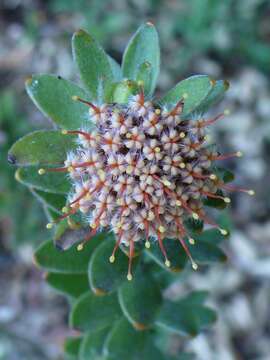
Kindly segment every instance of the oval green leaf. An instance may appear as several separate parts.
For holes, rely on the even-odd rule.
[[[79,351],[80,345],[82,341],[82,337],[69,337],[65,340],[64,345],[64,350],[68,358],[68,360],[77,360],[78,358]]]
[[[215,84],[212,89],[207,96],[196,110],[200,113],[203,113],[207,111],[211,107],[222,100],[224,96],[226,91],[228,90],[230,85],[228,81],[224,80],[217,80]]]
[[[227,256],[225,254],[219,247],[212,243],[206,241],[204,242],[197,241],[194,245],[190,245],[188,244],[189,249],[195,261],[202,264],[208,264],[214,262],[223,262],[227,260]]]
[[[172,239],[164,239],[163,244],[168,256],[168,258],[171,264],[170,268],[166,266],[164,257],[161,251],[157,242],[151,244],[151,248],[149,250],[145,250],[147,254],[151,258],[159,265],[164,269],[168,271],[174,272],[178,272],[184,269],[185,266],[187,261],[187,258],[178,240]]]
[[[75,32],[72,39],[72,43],[73,55],[78,67],[82,81],[94,100],[100,100],[101,95],[103,95],[99,93],[105,88],[112,83],[114,77],[113,74],[111,63],[107,55],[102,48],[96,41],[93,37],[83,30],[78,30],[80,31]]]
[[[162,308],[156,321],[156,325],[157,325],[169,331],[176,333],[180,335],[189,335],[194,336],[198,334],[201,330],[214,323],[216,319],[216,315],[214,311],[204,306],[194,303],[190,303],[184,299],[176,302],[167,301],[163,304]]]
[[[138,90],[138,84],[135,82],[131,80],[123,80],[123,81],[116,83],[114,83],[109,92],[106,94],[108,103],[109,102],[115,102],[119,104],[123,104],[127,103],[131,95],[137,94]]]
[[[115,82],[123,80],[122,79],[122,70],[120,66],[117,61],[113,58],[111,56],[107,55],[111,68],[113,76],[113,79]]]
[[[233,181],[235,177],[234,174],[230,171],[224,168],[220,167],[214,167],[213,172],[221,179],[226,183],[232,182]]]
[[[209,229],[202,232],[202,233],[198,235],[194,235],[194,237],[195,241],[200,242],[206,242],[210,243],[214,245],[218,245],[223,241],[225,237],[221,234],[219,230],[215,229]]]
[[[26,135],[13,144],[8,154],[8,160],[14,164],[20,166],[43,165],[62,165],[66,159],[68,152],[75,148],[74,136],[64,135],[59,131],[45,131],[35,131]]]
[[[150,327],[153,323],[162,301],[162,295],[159,287],[156,281],[149,272],[146,274],[140,266],[135,273],[133,281],[127,282],[121,286],[118,292],[120,305],[124,314],[136,329],[143,330]]]
[[[60,213],[56,212],[49,207],[45,206],[43,206],[43,207],[46,217],[49,222],[52,222],[57,221],[58,217],[59,219],[59,214]]]
[[[89,292],[82,295],[77,299],[72,308],[69,321],[71,327],[85,331],[97,331],[105,328],[109,326],[114,322],[120,318],[121,314],[121,310],[116,295],[112,294],[107,296],[97,296]]]
[[[208,76],[202,75],[196,75],[179,82],[175,87],[174,87],[159,101],[162,105],[167,107],[168,109],[172,109],[177,103],[180,99],[184,99],[184,103],[183,116],[186,116],[197,109],[200,105],[206,98],[212,89],[216,81],[211,80]]]
[[[204,206],[216,208],[222,210],[229,206],[229,204],[224,202],[224,200],[218,198],[206,197],[203,201]],[[218,189],[215,195],[218,195],[224,197],[224,194],[222,190]]]
[[[63,195],[59,194],[55,194],[38,190],[32,189],[31,190],[32,194],[45,206],[46,206],[59,213],[60,215],[61,213],[61,209],[65,206],[66,202],[66,197]]]
[[[186,264],[190,262],[183,248],[180,243],[178,239],[165,239],[163,242],[165,248],[170,262],[170,267],[165,266],[164,257],[157,243],[153,244],[149,250],[146,250],[147,255],[155,261],[159,265],[168,271],[177,272],[183,270]],[[205,241],[200,242],[198,237],[196,237],[199,241],[195,241],[195,245],[190,245],[186,240],[186,245],[187,245],[193,258],[197,263],[202,264],[208,264],[214,262],[223,262],[227,260],[227,258],[223,251],[219,247],[212,243]]]
[[[63,173],[59,173],[49,172],[43,175],[39,175],[38,171],[41,166],[31,166],[27,167],[23,167],[16,170],[15,176],[16,180],[26,186],[33,187],[38,190],[58,194],[66,194],[70,191],[71,185],[67,174]]]
[[[154,91],[159,73],[160,61],[160,52],[158,35],[156,29],[152,23],[148,22],[148,23],[142,25],[133,36],[128,44],[123,56],[122,71],[123,69],[123,76],[129,79],[134,80],[142,80],[138,78],[141,73],[141,68],[142,64],[147,62],[151,65],[150,67],[151,75],[144,79],[145,83],[144,86],[146,95],[151,95]]]
[[[90,261],[88,270],[89,280],[92,289],[95,293],[100,295],[109,293],[114,291],[125,281],[127,277],[128,265],[128,257],[119,249],[116,254],[114,263],[110,263],[109,260],[115,245],[115,239],[110,238],[105,241],[96,248]],[[138,261],[136,257],[133,260],[133,270],[134,270]]]
[[[126,359],[133,360],[137,359],[142,358],[143,350],[145,346],[147,339],[145,332],[135,330],[131,324],[124,318],[117,322],[109,334],[104,345],[104,355],[109,357],[110,360],[117,359]]]
[[[82,251],[77,251],[77,245],[75,244],[68,249],[69,250],[62,251],[55,247],[54,243],[50,240],[42,244],[36,251],[34,255],[35,263],[44,269],[48,271],[56,272],[61,273],[87,273],[88,263],[91,256],[96,246],[105,238],[105,233],[100,233],[102,234],[97,235],[87,242],[84,247]]]
[[[203,305],[205,302],[210,292],[202,290],[197,290],[199,291],[193,291],[188,294],[183,300],[182,298],[182,303],[185,303],[191,305]]]
[[[137,81],[143,83],[144,92],[146,95],[151,94],[152,90],[151,88],[153,72],[152,70],[152,66],[149,62],[145,61],[147,62],[142,63],[139,69],[137,77]]]
[[[88,278],[86,274],[67,274],[55,273],[51,272],[46,275],[46,280],[49,285],[61,293],[76,298],[85,293],[89,290],[89,287]]]
[[[42,113],[49,118],[58,126],[65,129],[72,130],[77,129],[89,123],[90,119],[87,106],[77,101],[72,100],[72,96],[78,96],[88,101],[88,97],[84,90],[83,90],[75,84],[66,80],[59,76],[42,74],[40,75],[35,75],[26,81],[26,89],[29,96]]]
[[[157,348],[154,343],[154,339],[152,338],[152,334],[148,331],[136,331],[126,319],[122,319],[118,322],[117,322],[110,332],[105,342],[103,350],[103,354],[106,360],[117,360],[121,359],[138,360],[138,359],[143,360],[172,360],[172,358],[166,354],[166,356],[161,353]]]
[[[87,332],[84,336],[80,346],[79,355],[79,360],[99,359],[102,354],[104,342],[105,342],[107,335],[109,331],[109,328],[105,328],[98,331],[94,331]]]

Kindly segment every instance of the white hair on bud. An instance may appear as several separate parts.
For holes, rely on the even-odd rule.
[[[201,114],[193,114],[190,120],[182,119],[183,101],[179,101],[173,109],[162,107],[156,109],[152,101],[145,101],[143,92],[129,98],[128,103],[123,105],[113,104],[92,105],[89,110],[90,118],[95,124],[95,128],[85,125],[78,133],[76,150],[67,154],[65,165],[70,170],[68,174],[74,187],[68,196],[69,207],[78,208],[93,230],[99,230],[103,227],[107,227],[119,237],[119,242],[126,245],[138,241],[144,241],[147,248],[151,247],[148,237],[160,241],[160,237],[188,237],[183,220],[187,217],[207,222],[202,210],[204,197],[214,197],[218,189],[217,176],[211,171],[212,159],[217,154],[213,149],[205,148],[205,128]],[[224,196],[224,202],[229,203],[229,198]],[[219,229],[223,234],[227,233],[225,229]],[[189,242],[193,244],[194,240],[189,237]],[[114,262],[114,253],[110,259]],[[166,259],[167,267],[171,263]],[[193,262],[193,268],[198,266]],[[250,196],[254,192],[249,191]]]

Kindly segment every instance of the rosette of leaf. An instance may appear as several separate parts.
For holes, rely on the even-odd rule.
[[[209,216],[205,207],[225,208],[231,199],[224,192],[239,190],[253,194],[251,190],[239,189],[227,183],[234,179],[231,173],[217,166],[218,162],[233,156],[241,156],[240,152],[222,155],[208,143],[207,129],[226,114],[209,119],[203,115],[208,108],[221,99],[228,87],[227,81],[215,81],[204,75],[193,76],[180,82],[161,99],[152,98],[159,71],[159,48],[158,37],[153,24],[147,23],[139,28],[125,49],[121,68],[90,35],[81,30],[75,33],[72,40],[74,58],[79,70],[84,89],[58,76],[48,75],[35,75],[26,81],[27,92],[37,106],[54,124],[53,130],[33,132],[18,140],[9,151],[9,161],[17,166],[16,179],[28,187],[43,205],[49,220],[47,227],[53,230],[53,239],[42,245],[35,253],[35,261],[48,272],[47,282],[74,300],[70,319],[72,326],[86,332],[83,338],[71,339],[67,342],[67,352],[83,359],[102,357],[106,359],[123,358],[137,359],[139,353],[147,359],[164,357],[153,343],[153,333],[159,329],[193,335],[215,320],[214,313],[203,305],[205,293],[194,293],[176,302],[162,301],[162,289],[170,280],[169,274],[181,270],[190,262],[195,270],[199,264],[225,260],[225,255],[219,247],[220,239],[229,232]],[[202,233],[204,223],[212,228]],[[144,335],[136,330],[145,330]]]

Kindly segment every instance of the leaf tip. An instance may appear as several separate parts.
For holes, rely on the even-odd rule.
[[[82,29],[79,29],[75,31],[73,36],[82,36],[87,33]]]
[[[32,261],[35,266],[39,268],[40,266],[37,255],[38,254],[34,254],[32,258]]]
[[[99,288],[95,288],[93,287],[92,289],[95,295],[98,296],[104,296],[108,294],[108,292],[104,291],[105,290]]]
[[[146,330],[150,327],[146,325],[138,322],[133,322],[132,324],[135,329],[141,331],[142,331]]]
[[[211,86],[215,86],[216,84],[216,80],[215,79],[211,79],[210,77],[210,82]]]
[[[25,81],[25,86],[28,87],[32,84],[33,79],[32,76],[30,76],[26,78]]]
[[[93,38],[91,37],[89,33],[82,29],[78,29],[73,35],[72,39],[80,38],[84,38],[84,41],[92,42]]]

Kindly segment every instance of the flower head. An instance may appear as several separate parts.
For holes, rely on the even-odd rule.
[[[103,104],[99,106],[74,96],[73,100],[80,101],[89,106],[89,117],[95,124],[95,131],[88,132],[84,129],[76,131],[63,131],[63,134],[73,134],[78,136],[77,149],[68,155],[63,168],[52,169],[48,171],[68,171],[74,187],[69,197],[69,208],[65,207],[65,213],[61,219],[79,211],[86,215],[91,229],[84,241],[87,241],[102,228],[110,228],[118,238],[109,261],[114,262],[117,249],[121,243],[129,247],[129,262],[128,279],[132,278],[131,265],[134,254],[134,243],[144,241],[147,248],[151,245],[151,240],[157,241],[164,257],[165,265],[171,266],[163,242],[166,237],[178,239],[191,261],[193,269],[197,269],[197,265],[191,255],[186,240],[191,244],[195,244],[183,222],[188,216],[219,229],[222,234],[228,233],[206,215],[203,205],[204,198],[222,199],[226,204],[230,202],[229,197],[223,197],[218,190],[237,190],[248,192],[244,189],[236,189],[226,184],[211,170],[214,161],[242,155],[238,152],[226,155],[221,155],[207,145],[206,127],[218,120],[223,114],[211,119],[197,118],[189,121],[181,117],[185,101],[181,99],[172,110],[156,107],[152,101],[146,101],[142,87],[138,95],[132,96],[126,104]],[[77,250],[84,248],[82,242]]]

